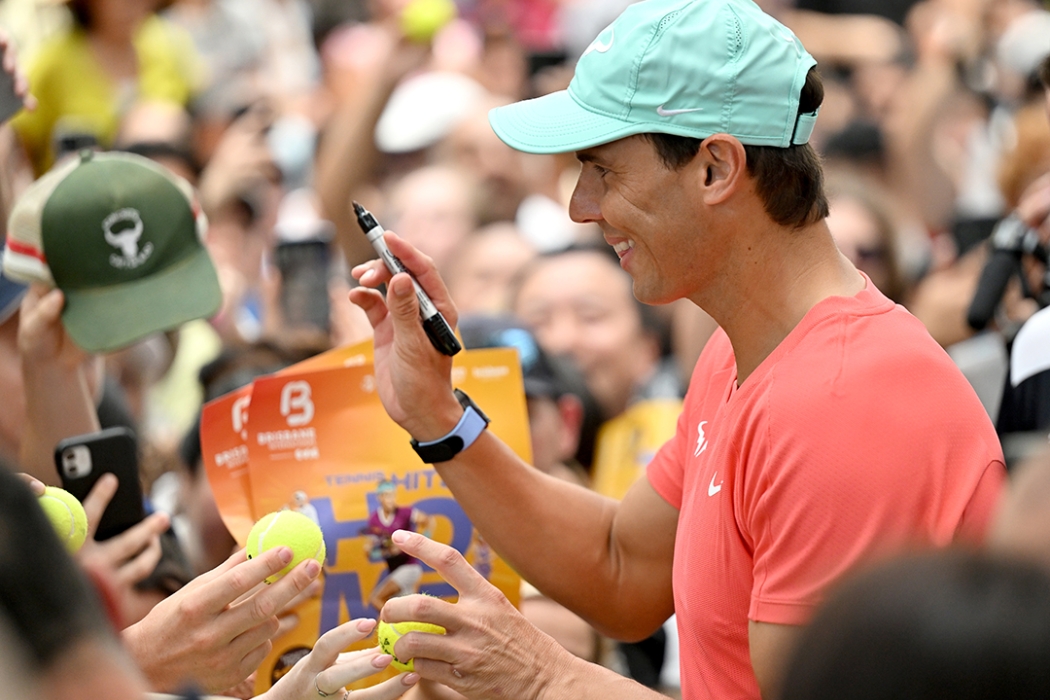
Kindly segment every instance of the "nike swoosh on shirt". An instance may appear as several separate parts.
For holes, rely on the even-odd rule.
[[[717,478],[717,471],[713,476],[710,484],[708,489],[708,493],[709,497],[715,495],[721,491],[723,483],[721,482],[716,485],[714,482],[715,478]]]
[[[666,109],[661,105],[656,108],[657,115],[667,117],[686,113],[703,111],[703,108],[673,109],[670,110]]]

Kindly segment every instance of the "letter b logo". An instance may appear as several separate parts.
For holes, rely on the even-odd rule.
[[[283,387],[281,395],[280,411],[290,427],[297,427],[306,425],[312,420],[315,410],[311,397],[311,386],[305,381],[291,381]]]

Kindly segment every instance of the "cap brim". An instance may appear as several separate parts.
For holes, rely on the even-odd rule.
[[[497,136],[511,147],[521,151],[539,154],[561,153],[580,150],[611,142],[646,130],[646,126],[636,122],[627,122],[586,109],[579,104],[566,89],[537,98],[495,108],[489,112],[489,122]]]
[[[215,269],[206,250],[201,247],[191,255],[161,272],[133,282],[101,289],[79,290],[65,290],[66,302],[62,317],[66,329],[73,341],[85,351],[93,353],[111,352],[125,347],[153,333],[171,329],[189,321],[214,315],[220,307],[222,296]]]

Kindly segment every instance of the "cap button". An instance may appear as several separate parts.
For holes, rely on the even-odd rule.
[[[81,163],[84,163],[92,159],[94,154],[94,150],[90,148],[82,148],[79,153]]]

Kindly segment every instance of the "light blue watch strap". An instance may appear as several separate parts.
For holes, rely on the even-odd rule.
[[[419,448],[423,448],[436,445],[454,437],[459,437],[463,444],[460,451],[464,450],[471,446],[487,427],[487,422],[473,407],[468,405],[465,410],[463,415],[453,430],[444,436],[435,440],[417,443]]]

